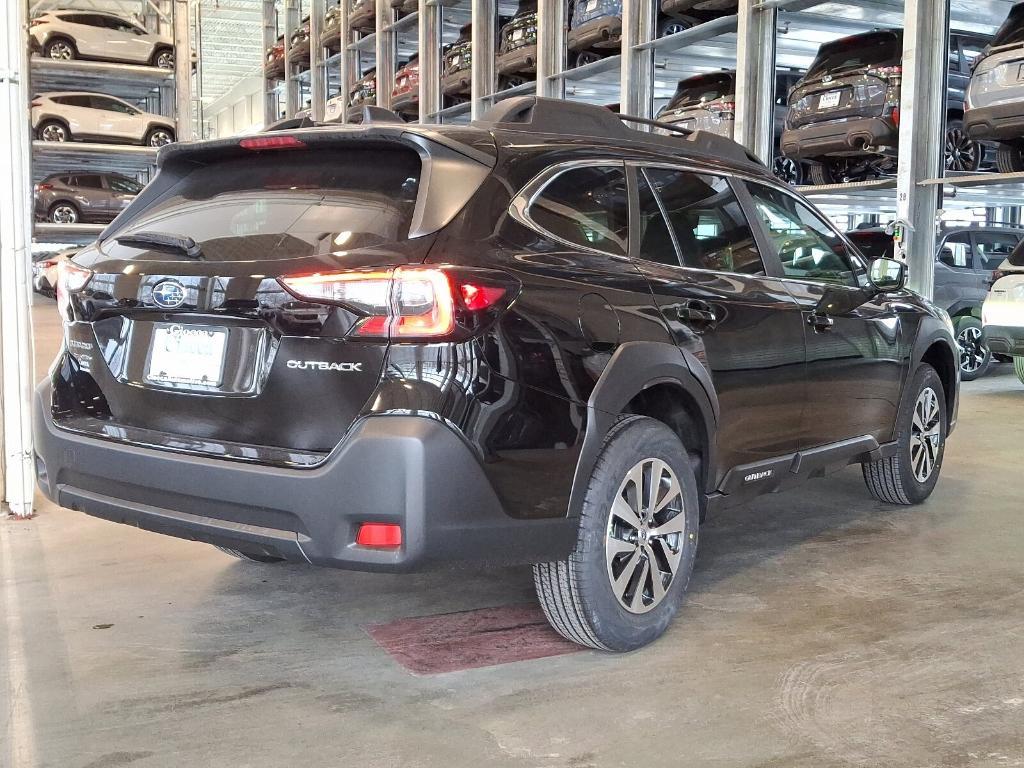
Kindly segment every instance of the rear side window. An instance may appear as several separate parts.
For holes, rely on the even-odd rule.
[[[965,232],[951,234],[947,237],[939,251],[939,261],[949,267],[957,269],[969,269],[973,267],[971,253],[971,243],[969,234]]]
[[[362,145],[345,150],[340,149],[253,153],[197,167],[189,172],[115,235],[141,231],[191,236],[201,246],[205,260],[270,259],[298,258],[365,247],[407,239],[417,198],[421,169],[420,157],[411,149]]]
[[[684,266],[702,269],[756,275],[765,275],[765,269],[748,223],[731,187],[726,179],[676,169],[648,168],[643,171],[658,196],[678,243]]]
[[[1013,252],[1018,242],[1018,237],[1009,233],[977,232],[975,236],[975,240],[979,262],[979,268],[986,270],[994,270]]]
[[[550,180],[534,198],[527,211],[529,218],[548,233],[567,243],[618,255],[625,255],[628,247],[628,227],[629,207],[626,177],[622,166],[593,166],[568,169]]]
[[[807,74],[807,78],[816,78],[828,73],[835,74],[864,68],[900,65],[902,61],[902,41],[899,35],[887,32],[879,32],[845,38],[822,45]]]

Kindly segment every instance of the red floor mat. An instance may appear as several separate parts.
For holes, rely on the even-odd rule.
[[[436,674],[561,655],[581,651],[581,647],[564,639],[552,630],[538,605],[517,605],[422,617],[401,619],[390,622],[364,626],[367,633],[399,663],[414,674],[422,675]]]

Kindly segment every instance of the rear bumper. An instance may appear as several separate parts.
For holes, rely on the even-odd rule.
[[[415,416],[378,416],[361,419],[327,461],[314,469],[287,469],[178,454],[80,435],[58,428],[50,416],[50,383],[37,389],[34,419],[37,479],[42,492],[55,503],[101,518],[181,538],[331,567],[394,572],[415,570],[431,562],[531,563],[565,558],[575,545],[576,523],[568,518],[524,521],[506,515],[472,448],[462,437],[439,420]],[[363,521],[401,524],[404,543],[397,549],[379,549],[355,545],[357,529]]]
[[[970,137],[983,140],[1007,140],[1024,138],[1024,102],[1014,102],[986,107],[973,108],[966,111],[964,118],[964,127]]]
[[[611,47],[618,43],[621,37],[622,29],[622,19],[618,16],[601,16],[593,19],[569,30],[568,35],[568,48],[575,51],[588,49],[594,47]]]
[[[444,95],[460,95],[470,93],[471,87],[471,69],[458,70],[448,75],[442,76],[441,81],[441,90]]]
[[[895,150],[898,144],[898,129],[886,118],[876,117],[832,121],[824,123],[806,125],[799,128],[783,130],[779,146],[783,154],[792,158],[809,159],[835,155],[872,154],[867,148],[886,146]]]
[[[504,53],[499,53],[496,58],[497,73],[504,75],[535,72],[537,59],[537,45],[533,44],[520,47]]]
[[[1024,356],[1024,327],[1016,326],[1007,326],[985,325],[984,330],[986,342],[991,352],[1001,354],[1016,356]]]

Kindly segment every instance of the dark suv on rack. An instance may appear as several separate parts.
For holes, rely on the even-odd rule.
[[[523,97],[506,100],[470,126],[400,124],[376,111],[359,127],[320,127],[165,147],[156,177],[114,225],[61,269],[59,301],[66,341],[49,379],[38,388],[35,419],[38,483],[49,499],[92,515],[222,547],[246,559],[404,572],[438,561],[533,563],[538,596],[553,626],[568,639],[596,648],[628,651],[659,637],[683,602],[703,515],[857,462],[874,497],[893,504],[921,503],[933,491],[958,409],[956,348],[948,315],[903,287],[903,265],[883,258],[870,265],[823,216],[730,140],[700,132],[667,136],[633,130],[604,107]]]

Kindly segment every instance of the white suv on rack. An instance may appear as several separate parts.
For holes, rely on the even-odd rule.
[[[174,53],[173,40],[169,37],[148,32],[136,23],[112,14],[93,11],[58,10],[45,13],[31,21],[29,31],[31,48],[47,58],[56,60],[91,59],[114,62],[150,65],[166,69],[174,69]]]
[[[75,140],[89,140],[107,143],[131,143],[154,147],[162,146],[175,140],[174,122],[171,118],[145,112],[125,101],[107,95],[88,92],[52,92],[34,96],[31,105],[31,124],[37,138],[45,142],[63,142]]]
[[[993,273],[994,281],[982,307],[982,321],[987,344],[992,353],[1013,356],[1015,372],[1024,384],[1024,240]]]

